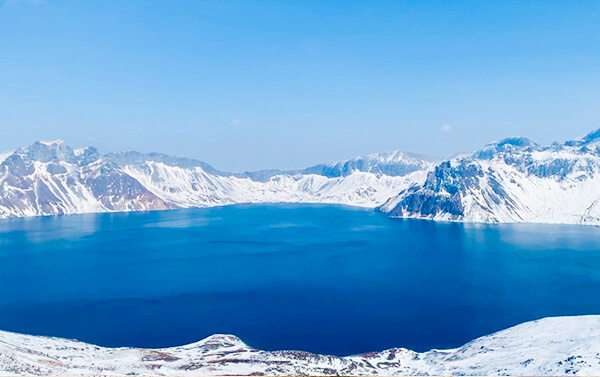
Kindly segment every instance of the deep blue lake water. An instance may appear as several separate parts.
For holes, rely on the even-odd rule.
[[[547,316],[600,313],[600,229],[595,227],[538,225],[476,225],[393,219],[370,210],[328,205],[243,205],[218,208],[139,213],[99,214],[0,220],[0,329],[24,333],[67,337],[106,346],[166,347],[194,342],[215,333],[236,334],[252,346],[263,349],[296,349],[344,355],[402,346],[417,350],[455,347],[480,336],[523,322]]]

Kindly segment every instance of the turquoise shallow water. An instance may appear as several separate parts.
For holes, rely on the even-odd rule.
[[[297,349],[343,355],[401,346],[417,350],[456,347],[479,336],[529,320],[556,315],[600,314],[600,227],[533,225],[475,225],[392,219],[370,210],[328,205],[241,205],[217,208],[140,213],[98,214],[4,220],[0,222],[0,329],[25,333],[67,337],[107,346],[163,347],[190,343],[215,333],[233,333],[254,347],[265,349]]]

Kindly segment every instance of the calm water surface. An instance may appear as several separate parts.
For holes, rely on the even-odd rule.
[[[193,342],[215,333],[234,333],[252,346],[263,349],[296,349],[343,355],[401,346],[417,350],[456,347],[474,338],[522,322],[547,316],[600,313],[600,228],[579,226],[446,224],[427,221],[389,219],[370,210],[324,205],[244,205],[228,207],[143,213],[100,214],[0,220],[0,329],[25,333],[67,337],[107,346],[165,347]]]

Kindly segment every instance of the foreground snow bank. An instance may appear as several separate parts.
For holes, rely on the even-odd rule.
[[[105,348],[70,340],[0,332],[0,375],[117,375],[136,374],[152,376],[159,375],[420,375],[600,375],[600,315],[589,316],[555,317],[529,322],[477,339],[459,348],[451,350],[436,350],[420,353],[400,348],[374,353],[345,357],[326,356],[297,351],[283,351],[269,352],[252,349],[233,335],[215,335],[190,345],[160,349]]]

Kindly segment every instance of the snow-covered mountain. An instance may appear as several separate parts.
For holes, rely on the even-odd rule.
[[[373,207],[381,204],[393,195],[414,184],[424,182],[426,171],[434,166],[433,159],[397,152],[364,157],[328,165],[321,165],[301,171],[287,172],[271,171],[237,174],[222,172],[201,161],[173,157],[156,153],[144,154],[136,152],[127,152],[102,155],[93,147],[73,150],[60,140],[49,142],[37,142],[27,147],[0,155],[0,217],[48,215],[96,212],[150,210],[214,206],[239,203],[292,202],[334,203]]]
[[[431,169],[432,165],[440,161],[441,159],[418,154],[398,151],[373,154],[354,158],[343,161],[334,162],[329,164],[320,164],[301,170],[288,171],[276,170],[264,170],[252,172],[246,172],[242,174],[236,174],[240,177],[249,177],[255,180],[264,181],[276,175],[280,175],[313,174],[325,176],[330,178],[347,176],[356,171],[374,173],[392,176],[403,176],[415,172]]]
[[[298,351],[262,351],[251,348],[233,335],[215,335],[193,344],[162,349],[106,348],[70,340],[0,332],[0,375],[145,375],[149,376],[222,375],[468,375],[512,375],[516,376],[549,375],[600,375],[600,316],[576,316],[572,317],[553,317],[525,323],[475,340],[461,347],[450,350],[433,350],[421,353],[402,348],[345,357],[321,355]]]
[[[102,155],[93,147],[74,150],[61,141],[35,143],[27,147],[0,154],[0,217],[66,214],[92,212],[148,210],[214,206],[241,203],[289,202],[306,203],[331,203],[376,207],[394,217],[420,218],[447,221],[488,222],[526,222],[600,225],[600,129],[578,139],[543,147],[526,138],[510,138],[492,143],[471,154],[462,154],[442,162],[423,156],[401,152],[381,153],[295,171],[267,170],[235,174],[219,171],[204,162],[154,153],[125,152]]]
[[[475,153],[441,162],[431,171],[423,184],[407,188],[381,206],[380,210],[396,217],[419,218],[448,221],[485,222],[519,222],[585,224],[600,225],[600,129],[582,138],[561,144],[555,143],[548,146],[541,146],[526,138],[510,138],[489,144]]]
[[[368,155],[334,163],[317,165],[299,172],[303,174],[317,174],[329,177],[337,177],[350,175],[352,172],[357,171],[376,173],[392,176],[403,176],[413,172],[427,170],[431,168],[432,163],[440,162],[439,159],[418,154],[396,151]]]

